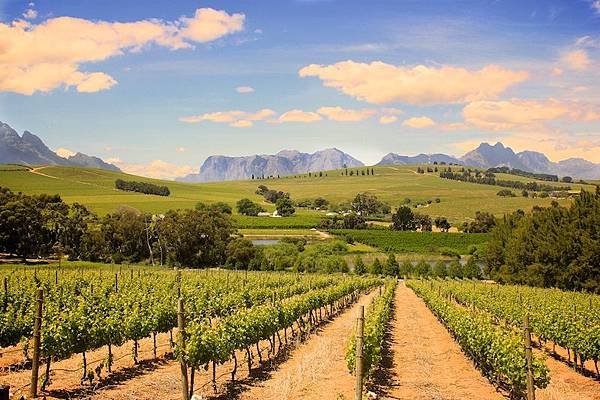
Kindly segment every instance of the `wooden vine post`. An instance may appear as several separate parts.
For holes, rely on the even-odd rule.
[[[527,400],[535,400],[535,389],[534,384],[532,360],[533,360],[531,340],[531,335],[529,323],[529,318],[528,314],[525,314],[524,319],[524,343],[526,359],[527,367]]]
[[[34,321],[33,332],[33,354],[31,374],[31,382],[29,394],[29,397],[33,398],[37,397],[39,369],[40,352],[41,330],[42,319],[43,303],[43,289],[39,288],[37,290],[36,312]]]
[[[363,367],[363,342],[364,320],[364,306],[360,305],[358,312],[357,325],[356,341],[355,343],[356,347],[355,351],[356,355],[355,360],[355,373],[356,377],[355,396],[355,400],[362,400]]]
[[[184,306],[183,299],[179,297],[178,304],[178,311],[177,315],[178,323],[178,355],[180,364],[181,374],[181,380],[182,396],[183,400],[189,400],[188,380],[187,369],[184,352],[185,346],[185,323]]]

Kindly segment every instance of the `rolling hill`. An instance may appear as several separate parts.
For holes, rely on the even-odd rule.
[[[198,201],[211,202],[222,201],[234,205],[240,198],[247,197],[261,203],[269,210],[273,210],[275,206],[264,202],[263,198],[254,193],[258,185],[265,184],[270,188],[290,192],[293,200],[312,199],[321,196],[334,203],[349,201],[359,192],[368,192],[374,194],[394,207],[398,206],[406,197],[415,202],[440,198],[440,202],[421,207],[418,211],[434,216],[442,215],[448,217],[453,224],[459,224],[474,215],[477,210],[485,210],[498,215],[518,209],[529,210],[535,205],[548,206],[552,199],[514,197],[510,198],[501,198],[496,195],[500,187],[442,179],[435,173],[416,174],[416,165],[374,167],[375,175],[342,176],[340,171],[328,171],[327,176],[318,177],[303,175],[297,178],[289,177],[277,179],[234,181],[196,184],[150,179],[107,170],[64,166],[50,166],[21,170],[0,166],[0,186],[29,194],[58,193],[68,202],[80,202],[99,214],[105,214],[124,206],[131,207],[148,212],[158,213],[177,208],[192,208]],[[289,218],[265,218],[236,216],[241,225],[261,227],[308,227],[316,225],[323,214],[315,211],[298,210],[297,215]],[[114,183],[117,178],[157,183],[168,186],[171,192],[169,198],[115,190]],[[588,185],[571,185],[575,188],[596,189]],[[501,179],[514,179],[514,176],[498,174]]]

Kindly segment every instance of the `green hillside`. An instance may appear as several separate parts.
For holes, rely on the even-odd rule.
[[[394,207],[398,206],[406,197],[414,202],[440,199],[439,203],[434,202],[424,207],[420,207],[419,211],[433,216],[444,215],[453,223],[458,224],[471,217],[480,209],[499,215],[518,209],[529,210],[535,205],[548,206],[552,199],[514,197],[510,198],[499,198],[496,194],[501,187],[454,181],[440,178],[436,173],[416,174],[416,166],[396,166],[374,167],[375,176],[341,176],[341,171],[328,171],[325,177],[284,177],[280,179],[236,181],[193,184],[158,180],[98,169],[53,166],[41,167],[29,171],[0,167],[0,186],[7,187],[16,192],[20,191],[28,194],[57,193],[67,202],[80,202],[99,214],[106,214],[122,206],[128,206],[144,211],[157,213],[176,208],[192,208],[198,201],[209,202],[223,201],[233,205],[241,198],[247,197],[262,203],[265,208],[273,210],[274,206],[265,202],[262,198],[254,193],[259,184],[265,184],[270,188],[290,192],[293,200],[310,199],[321,196],[333,203],[349,201],[359,192],[371,192]],[[240,225],[262,227],[310,227],[316,224],[323,213],[298,209],[297,215],[289,218],[238,217]],[[166,197],[119,191],[114,188],[114,183],[117,178],[149,182],[169,186],[171,196]],[[585,187],[589,190],[594,190],[594,186],[573,184],[573,188]]]

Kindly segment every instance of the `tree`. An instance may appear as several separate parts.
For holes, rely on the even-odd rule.
[[[470,222],[465,222],[463,225],[463,231],[467,233],[486,233],[490,231],[496,224],[496,219],[491,213],[485,212],[477,211],[474,220]]]
[[[434,265],[432,269],[432,275],[436,277],[445,278],[448,274],[448,273],[445,261],[439,260]]]
[[[232,213],[232,207],[228,204],[224,202],[217,202],[212,204],[211,204],[210,208],[211,210],[231,215]]]
[[[265,211],[259,204],[258,204],[247,198],[245,198],[238,201],[236,205],[238,213],[242,215],[253,216],[257,216],[259,212]]]
[[[431,218],[427,215],[418,213],[414,213],[413,216],[413,221],[415,228],[419,229],[423,232],[428,231],[432,231],[432,223]]]
[[[572,183],[573,181],[572,177],[568,176],[563,176],[565,177],[562,177],[561,181],[567,183]]]
[[[168,263],[190,267],[214,266],[224,264],[227,258],[227,246],[232,239],[231,235],[234,233],[233,223],[229,215],[217,212],[190,210],[168,211],[160,224],[161,240]]]
[[[435,225],[440,231],[444,232],[448,232],[451,227],[451,226],[446,217],[442,217],[440,216],[441,217],[436,217],[435,221]]]
[[[399,276],[407,278],[409,276],[413,274],[413,265],[411,261],[406,260],[400,265],[399,272]]]
[[[386,209],[385,204],[379,201],[375,195],[368,193],[358,193],[355,197],[351,203],[352,210],[358,214],[368,216],[380,212],[385,213]],[[389,206],[387,208],[389,211]]]
[[[328,206],[329,205],[329,201],[321,197],[318,197],[314,199],[313,203],[313,207],[317,209],[320,209]]]
[[[382,264],[378,258],[375,258],[372,264],[371,264],[369,272],[372,274],[377,275],[378,275],[382,274],[383,270]]]
[[[452,278],[461,278],[463,277],[461,264],[457,260],[453,260],[448,267],[448,276]]]
[[[289,198],[285,197],[280,197],[276,202],[276,209],[279,216],[286,217],[293,215],[295,212],[294,204],[293,203]]]
[[[417,276],[424,277],[431,275],[431,265],[427,262],[424,260],[422,260],[418,262],[414,268],[414,271]]]
[[[481,279],[481,270],[475,259],[475,257],[471,256],[468,260],[466,264],[462,267],[462,273],[464,278],[473,279]]]
[[[388,253],[388,258],[386,262],[383,267],[383,272],[385,275],[392,276],[398,276],[399,274],[399,264],[395,257],[394,253]]]
[[[248,269],[251,261],[256,256],[256,248],[251,241],[243,238],[236,238],[227,245],[226,252],[227,259],[226,264],[229,268],[238,269]]]
[[[361,256],[357,255],[355,258],[354,265],[354,272],[358,275],[363,275],[366,271],[366,267],[363,261]]]
[[[393,223],[392,228],[395,230],[406,231],[415,229],[415,225],[412,210],[408,207],[404,206],[400,206],[396,212],[392,217],[392,221]]]

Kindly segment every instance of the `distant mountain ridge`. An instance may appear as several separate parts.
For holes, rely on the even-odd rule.
[[[79,152],[72,156],[65,158],[60,156],[48,148],[40,138],[28,131],[24,131],[22,137],[11,127],[7,124],[0,121],[0,164],[50,165],[59,165],[98,168],[120,172],[120,170],[117,166],[108,163],[97,157],[84,154]]]
[[[560,176],[569,176],[582,179],[600,179],[600,165],[580,158],[571,158],[557,162],[552,162],[543,153],[532,151],[524,151],[516,153],[509,147],[505,147],[500,141],[494,145],[482,143],[475,149],[468,152],[461,157],[457,158],[443,154],[420,155],[411,157],[390,153],[383,157],[377,165],[424,163],[440,162],[461,164],[481,168],[488,168],[504,166],[530,172],[552,174]]]
[[[204,182],[248,179],[252,177],[271,176],[280,176],[337,169],[347,166],[348,168],[363,166],[362,162],[336,148],[332,148],[310,153],[304,153],[294,150],[283,150],[273,155],[255,155],[236,157],[217,155],[208,157],[200,168],[199,173],[188,175],[176,180],[187,182]]]

